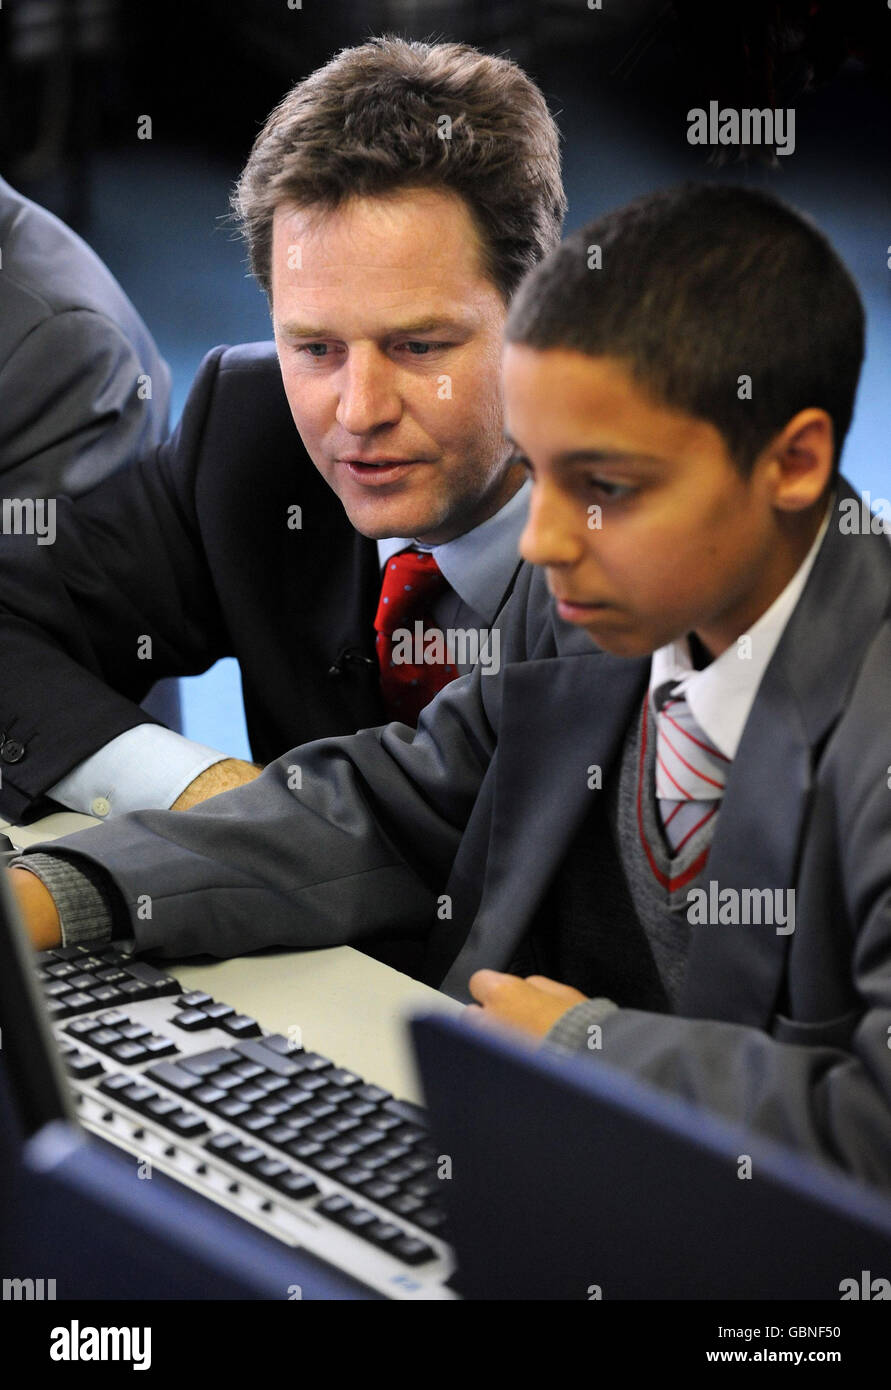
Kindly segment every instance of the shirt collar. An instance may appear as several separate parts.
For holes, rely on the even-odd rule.
[[[433,554],[440,570],[451,587],[468,607],[489,622],[496,616],[497,608],[519,562],[518,548],[520,535],[525,525],[531,483],[528,479],[500,510],[473,529],[441,545],[425,546],[409,538],[389,537],[376,541],[381,569],[390,557],[410,546]]]
[[[650,680],[650,697],[657,686],[670,679],[678,680],[694,717],[707,736],[727,758],[734,758],[761,680],[789,620],[800,598],[828,527],[832,509],[831,503],[818,533],[806,557],[786,587],[755,623],[704,670],[694,670],[687,637],[676,640],[653,653]]]

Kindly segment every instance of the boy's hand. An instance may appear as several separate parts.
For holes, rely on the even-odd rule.
[[[564,1013],[588,997],[574,988],[535,974],[525,979],[489,969],[475,971],[469,982],[470,991],[480,1004],[466,1006],[466,1010],[483,1021],[488,1018],[516,1027],[536,1037],[543,1037]]]
[[[14,893],[34,949],[42,950],[61,945],[61,931],[59,915],[53,897],[40,879],[34,874],[23,868],[18,867],[8,870],[9,884]]]

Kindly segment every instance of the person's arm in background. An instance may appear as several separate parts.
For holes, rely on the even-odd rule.
[[[156,353],[149,372],[123,329],[104,314],[80,308],[50,314],[30,328],[0,364],[0,486],[5,497],[52,497],[81,494],[163,441],[169,429],[170,369]]]
[[[221,772],[207,766],[208,753],[219,764],[226,754],[204,749],[205,767],[196,767],[196,746],[159,726],[137,705],[151,685],[162,676],[200,673],[228,651],[228,636],[200,539],[194,495],[204,425],[223,348],[209,354],[199,371],[178,430],[162,447],[124,467],[81,499],[56,498],[51,543],[40,544],[41,536],[8,534],[0,538],[0,644],[4,656],[0,677],[0,812],[14,822],[72,771],[123,734],[146,725],[163,737],[167,758],[175,746],[179,769],[191,765],[208,795],[219,789],[222,775],[230,786],[257,775],[255,768],[231,759]],[[142,732],[142,772],[152,773],[161,761],[149,751]],[[121,787],[99,767],[93,785]],[[174,800],[189,791],[181,779]],[[89,800],[72,808],[90,812]],[[180,806],[193,803],[195,787]]]

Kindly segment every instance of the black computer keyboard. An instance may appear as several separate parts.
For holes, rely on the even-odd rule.
[[[445,1217],[438,1198],[441,1187],[424,1110],[281,1035],[265,1033],[257,1021],[200,991],[185,992],[172,976],[147,963],[123,956],[116,947],[75,946],[44,952],[37,957],[38,972],[84,1125],[288,1242],[303,1245],[393,1297],[455,1297],[448,1282],[455,1268],[445,1238]]]

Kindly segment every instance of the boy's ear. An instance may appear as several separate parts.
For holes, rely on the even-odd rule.
[[[791,512],[805,510],[817,503],[832,483],[835,445],[832,419],[824,409],[810,408],[796,413],[770,447],[774,487],[773,503],[778,509]]]

